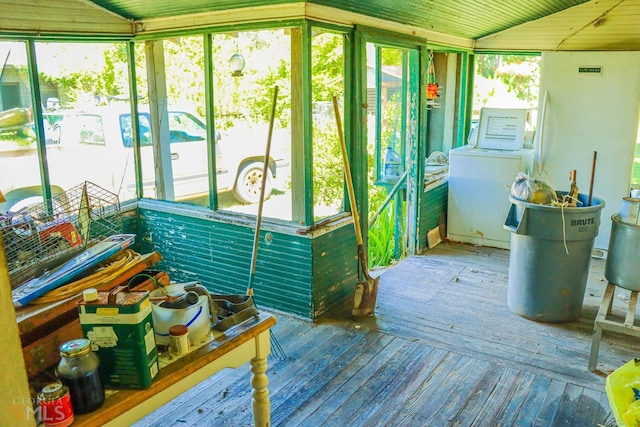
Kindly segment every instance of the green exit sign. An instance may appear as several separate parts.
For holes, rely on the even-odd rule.
[[[602,75],[602,66],[579,66],[578,69],[578,75],[582,75],[582,76],[586,75],[595,76],[595,75],[600,76]]]

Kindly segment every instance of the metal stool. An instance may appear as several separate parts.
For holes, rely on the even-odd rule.
[[[613,320],[607,319],[607,316],[611,313],[616,286],[609,281],[606,289],[595,320],[588,368],[592,372],[596,370],[598,354],[603,330],[611,331],[640,338],[640,326],[635,326],[635,315],[638,298],[638,291],[631,291],[630,297],[625,318],[623,323]]]

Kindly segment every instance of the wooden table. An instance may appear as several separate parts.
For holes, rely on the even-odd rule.
[[[74,426],[110,426],[119,427],[133,423],[224,368],[236,368],[250,361],[252,376],[251,381],[253,404],[254,426],[265,427],[270,425],[270,408],[266,374],[267,364],[266,359],[270,351],[270,328],[277,322],[273,316],[261,314],[236,326],[204,345],[191,351],[186,355],[161,368],[149,389],[141,390],[120,390],[108,397],[101,408],[93,412],[75,417]]]

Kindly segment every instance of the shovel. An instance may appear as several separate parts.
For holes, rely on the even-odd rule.
[[[357,319],[365,317],[374,313],[380,277],[373,278],[369,275],[368,268],[367,254],[364,248],[363,241],[355,195],[344,136],[341,122],[339,109],[336,97],[334,95],[333,103],[337,126],[341,147],[344,166],[345,176],[354,224],[357,246],[358,258],[365,281],[359,281],[356,285],[354,297],[354,303],[352,311],[352,316]]]

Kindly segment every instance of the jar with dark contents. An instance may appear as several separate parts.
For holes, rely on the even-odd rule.
[[[99,360],[96,354],[92,352],[89,339],[77,339],[65,343],[60,346],[60,351],[61,359],[58,365],[58,375],[62,383],[69,388],[73,410],[75,414],[84,414],[98,409],[103,403],[105,398],[103,385],[99,375]]]

